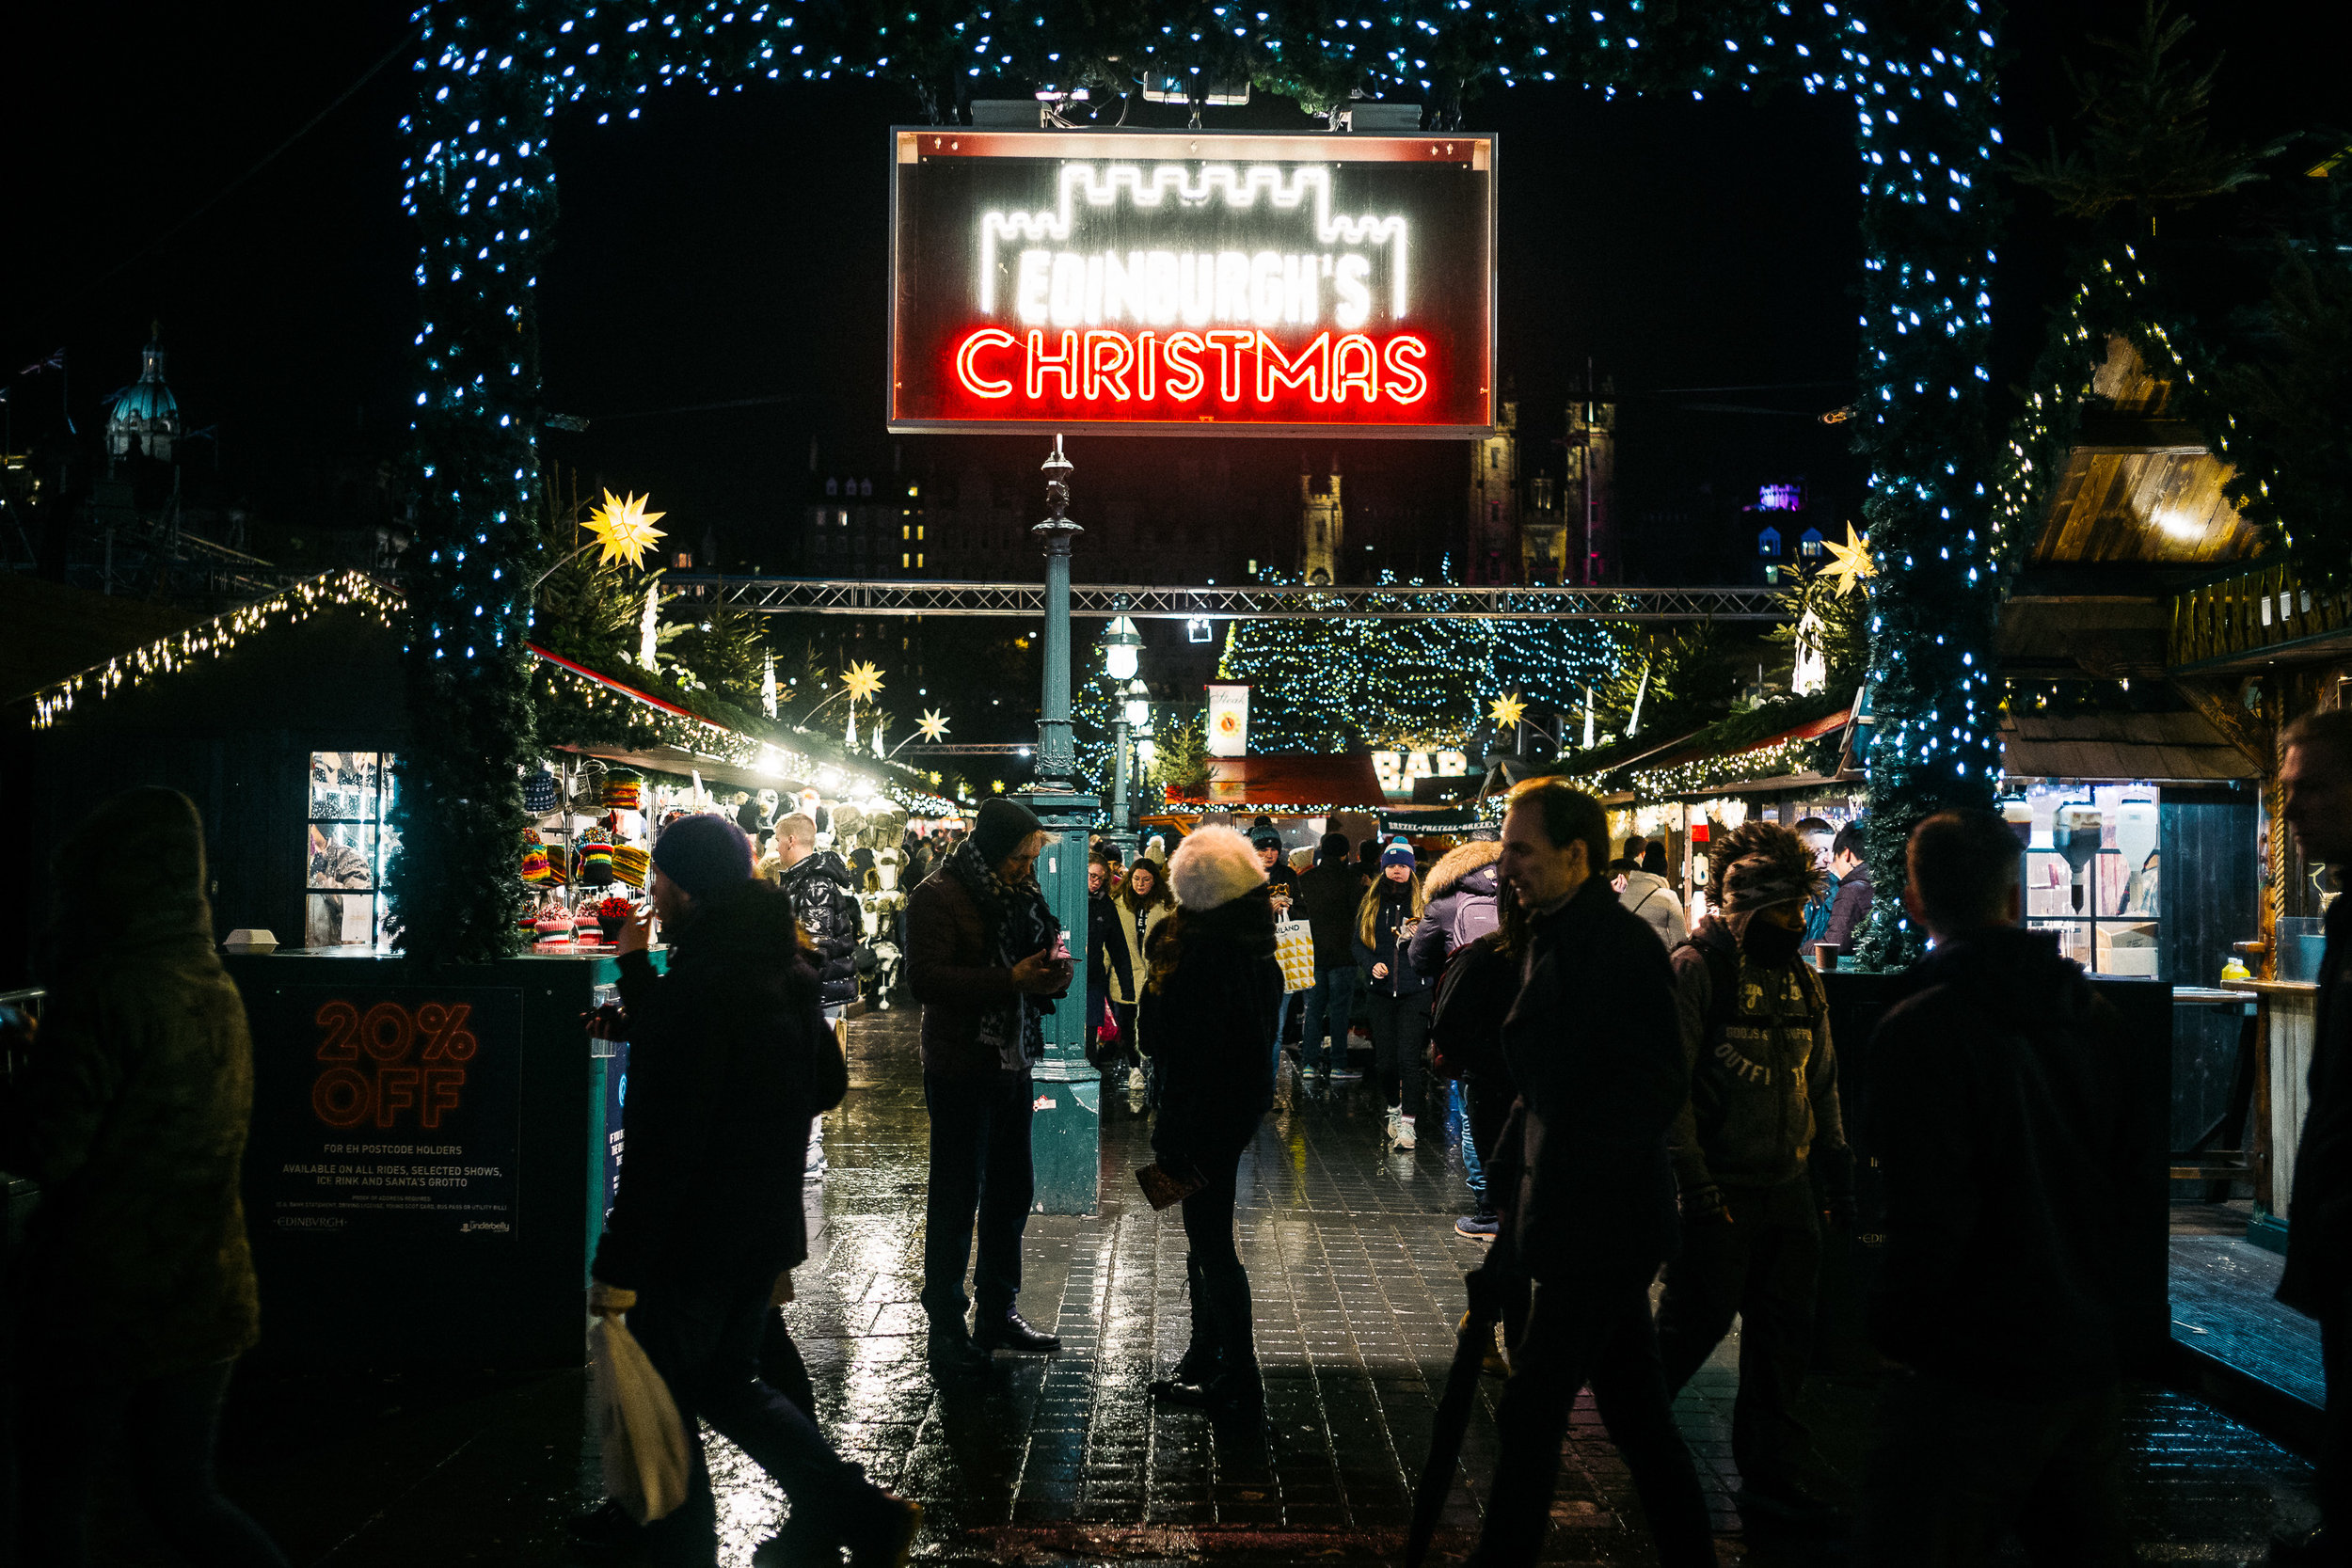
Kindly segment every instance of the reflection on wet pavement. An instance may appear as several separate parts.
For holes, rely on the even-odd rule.
[[[1032,1217],[1021,1309],[1065,1342],[1053,1358],[997,1356],[992,1375],[939,1388],[925,1370],[919,1291],[926,1128],[911,1008],[852,1024],[853,1092],[824,1131],[831,1174],[809,1193],[813,1246],[788,1313],[834,1439],[882,1484],[919,1499],[928,1511],[916,1559],[925,1563],[1400,1562],[1410,1497],[1462,1300],[1460,1276],[1482,1251],[1451,1228],[1466,1196],[1434,1113],[1414,1153],[1383,1153],[1375,1093],[1364,1085],[1285,1097],[1244,1165],[1241,1252],[1250,1271],[1268,1398],[1263,1431],[1214,1426],[1195,1413],[1152,1411],[1144,1385],[1176,1361],[1187,1337],[1181,1224],[1140,1201],[1131,1172],[1149,1160],[1143,1117],[1121,1094],[1106,1097],[1099,1214]],[[294,1561],[368,1568],[453,1563],[560,1564],[564,1516],[595,1500],[596,1454],[581,1435],[582,1379],[571,1373],[535,1378],[293,1380],[262,1372],[243,1380],[223,1465],[230,1489],[277,1533]],[[2185,1396],[2149,1390],[2135,1402],[2133,1502],[2142,1561],[2256,1562],[2276,1502],[2308,1491],[2309,1465]],[[1568,1443],[1547,1562],[1600,1565],[1653,1562],[1625,1474],[1586,1401]],[[1808,1565],[1843,1560],[1837,1542],[1741,1533],[1728,1444],[1736,1335],[1683,1395],[1677,1413],[1710,1489],[1724,1563]],[[782,1494],[726,1443],[708,1436],[727,1565],[744,1568],[786,1514]],[[1869,1393],[1859,1381],[1813,1378],[1804,1408],[1830,1479],[1854,1475],[1867,1440]],[[1479,1401],[1438,1540],[1440,1557],[1468,1550],[1494,1453],[1491,1379]],[[103,1518],[101,1562],[164,1563],[125,1496]]]

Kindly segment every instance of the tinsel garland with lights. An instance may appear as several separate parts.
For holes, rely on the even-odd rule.
[[[992,0],[920,8],[722,2],[656,8],[567,0],[421,10],[415,110],[405,119],[404,205],[421,225],[418,437],[421,539],[407,637],[421,744],[412,749],[392,898],[412,953],[479,959],[507,951],[521,894],[510,851],[521,823],[516,768],[531,744],[521,654],[539,395],[532,292],[556,216],[547,120],[568,105],[602,123],[634,119],[653,87],[690,86],[713,95],[765,82],[865,77],[902,84],[934,122],[954,117],[978,85],[1002,95],[1040,88],[1128,88],[1138,72],[1181,83],[1198,100],[1214,85],[1246,81],[1318,109],[1365,97],[1419,103],[1430,128],[1458,126],[1470,89],[1535,80],[1672,98],[1778,87],[1839,96],[1853,104],[1864,196],[1860,445],[1874,466],[1867,513],[1882,571],[1872,595],[1875,701],[1870,858],[1883,895],[1861,957],[1893,962],[1915,944],[1899,917],[1902,838],[1917,816],[1945,805],[1987,803],[1997,764],[1992,689],[1992,488],[1998,475],[1984,408],[1994,200],[1985,182],[1996,152],[1994,21],[1983,0],[1747,0],[1676,6],[1671,0],[1595,0],[1559,11],[1503,5],[1384,5],[1343,15],[1326,4],[1010,5]]]

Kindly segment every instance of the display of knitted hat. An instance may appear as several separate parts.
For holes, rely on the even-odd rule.
[[[548,854],[536,833],[527,832],[524,836],[520,873],[522,879],[531,883],[544,883],[550,880],[552,874]]]
[[[832,832],[834,835],[834,847],[844,853],[860,843],[860,832],[866,821],[866,815],[862,809],[852,805],[843,804],[834,808],[832,815]]]
[[[611,885],[615,879],[613,846],[604,839],[591,838],[582,842],[579,850],[580,886],[595,887]]]
[[[616,770],[608,775],[602,788],[601,803],[609,811],[640,811],[641,781],[637,775]]]
[[[633,845],[614,845],[612,851],[612,871],[617,880],[630,887],[641,889],[644,887],[650,865],[650,854],[645,850]]]
[[[533,767],[525,773],[523,784],[523,803],[525,812],[532,816],[543,816],[556,812],[559,801],[559,784],[554,775],[543,768]]]

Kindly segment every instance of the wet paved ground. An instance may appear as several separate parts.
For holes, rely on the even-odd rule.
[[[918,1296],[924,1131],[910,1012],[853,1024],[853,1094],[827,1128],[831,1177],[811,1195],[815,1251],[788,1316],[809,1363],[828,1429],[885,1484],[921,1499],[928,1512],[917,1560],[940,1563],[1400,1561],[1410,1495],[1475,1244],[1452,1232],[1463,1189],[1433,1115],[1415,1154],[1383,1153],[1372,1091],[1357,1085],[1278,1108],[1244,1169],[1243,1255],[1250,1270],[1269,1395],[1264,1435],[1213,1430],[1196,1414],[1152,1412],[1143,1386],[1176,1359],[1185,1338],[1182,1228],[1132,1199],[1131,1170],[1145,1161],[1142,1118],[1116,1093],[1105,1117],[1103,1211],[1089,1218],[1038,1216],[1029,1227],[1024,1311],[1066,1342],[1054,1359],[999,1357],[994,1376],[941,1391],[923,1370]],[[246,1378],[223,1459],[226,1482],[301,1562],[368,1568],[450,1563],[562,1563],[563,1518],[594,1497],[595,1455],[581,1434],[584,1379],[572,1373],[525,1378]],[[2300,1508],[2309,1465],[2190,1399],[2152,1389],[2134,1401],[2132,1501],[2142,1562],[2256,1562],[2274,1510]],[[1586,1404],[1571,1437],[1547,1562],[1598,1565],[1652,1562],[1623,1472]],[[1684,1393],[1677,1413],[1709,1481],[1724,1562],[1763,1567],[1840,1561],[1838,1543],[1741,1532],[1728,1447],[1732,1344]],[[786,1511],[767,1480],[714,1436],[727,1564],[748,1564]],[[1863,1382],[1815,1377],[1807,1411],[1830,1480],[1853,1474],[1867,1440],[1869,1395]],[[1438,1544],[1466,1551],[1493,1453],[1491,1380],[1483,1393]],[[101,1518],[102,1562],[162,1562],[126,1495]]]

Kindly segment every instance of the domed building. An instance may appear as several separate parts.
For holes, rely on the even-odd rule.
[[[166,355],[160,344],[160,324],[155,325],[152,339],[143,351],[140,380],[114,395],[106,424],[106,449],[110,461],[119,461],[136,451],[157,461],[171,462],[183,430],[182,416],[176,399],[164,377]]]

